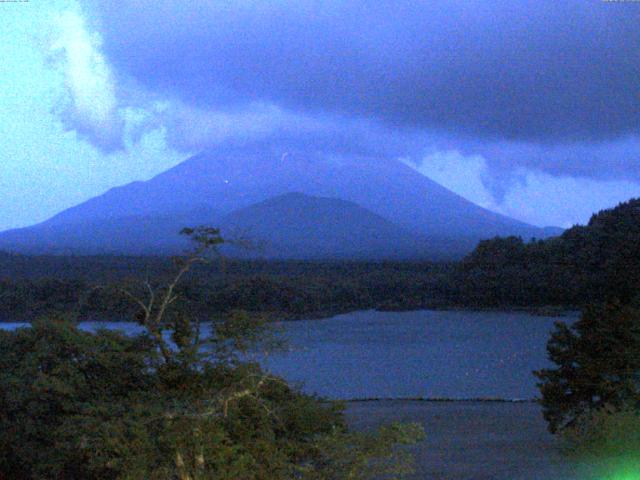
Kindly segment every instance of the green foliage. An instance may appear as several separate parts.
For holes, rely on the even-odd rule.
[[[323,437],[315,446],[321,463],[326,467],[322,469],[318,469],[311,465],[299,467],[300,477],[306,480],[322,480],[345,479],[361,480],[380,479],[396,479],[413,472],[414,459],[408,452],[394,447],[398,445],[410,445],[422,440],[424,436],[422,428],[416,424],[393,424],[382,427],[379,431],[372,434],[356,434],[344,431],[335,431],[330,435]]]
[[[282,380],[268,375],[252,364],[222,364],[201,361],[197,369],[186,369],[178,363],[169,365],[163,362],[147,336],[129,338],[113,332],[101,331],[95,334],[80,331],[71,323],[58,320],[36,322],[32,328],[0,333],[0,441],[0,473],[8,478],[75,479],[168,479],[244,479],[269,480],[298,478],[321,479],[350,478],[342,474],[348,471],[352,478],[371,478],[367,472],[401,473],[409,470],[405,456],[394,447],[398,442],[418,439],[420,431],[414,428],[388,427],[376,435],[347,432],[340,408],[294,391]]]
[[[556,364],[556,368],[537,371],[536,375],[539,379],[545,418],[548,422],[550,430],[554,432],[578,425],[584,416],[590,416],[604,408],[618,410],[640,405],[640,310],[617,302],[611,302],[604,305],[591,306],[584,311],[580,320],[570,327],[558,322],[547,347],[550,359]]]
[[[20,329],[12,333],[0,332],[0,439],[0,471],[9,478],[67,478],[82,478],[75,471],[81,471],[84,460],[82,450],[66,441],[64,431],[69,428],[68,420],[85,417],[93,408],[105,408],[109,405],[120,406],[124,403],[135,405],[134,398],[157,387],[157,378],[149,372],[148,361],[153,359],[153,352],[146,338],[126,338],[114,332],[101,331],[94,335],[77,330],[73,325],[60,319],[49,319],[36,322],[31,329]],[[77,444],[84,440],[79,436]]]
[[[211,335],[201,339],[199,322],[180,306],[178,284],[193,265],[207,260],[207,254],[222,241],[215,229],[186,230],[198,244],[193,253],[176,261],[177,272],[161,287],[145,281],[146,298],[121,287],[119,291],[136,305],[138,321],[145,327],[145,334],[131,338],[111,331],[81,332],[74,323],[59,317],[41,319],[28,328],[0,334],[0,478],[55,480],[131,480],[135,479],[166,480],[264,480],[369,478],[380,473],[391,479],[410,470],[407,457],[396,446],[419,440],[422,430],[416,426],[389,425],[377,433],[349,433],[340,406],[305,395],[243,358],[266,339],[266,323],[240,312],[213,321]]]
[[[640,462],[640,412],[634,407],[614,408],[606,405],[600,409],[592,411],[585,415],[574,425],[563,432],[563,436],[565,453],[578,458],[609,459],[616,459],[623,458]]]
[[[594,215],[586,226],[576,226],[564,232],[561,236],[543,241],[525,242],[517,238],[498,238],[481,242],[476,249],[464,262],[465,273],[461,278],[463,287],[460,296],[468,303],[490,306],[513,305],[555,305],[580,306],[613,298],[629,303],[640,287],[640,199],[634,199]]]
[[[412,309],[446,304],[455,299],[454,291],[458,288],[453,265],[408,264],[282,262],[225,261],[195,266],[177,286],[179,309],[204,319],[229,315],[236,309],[280,319],[295,319],[327,316],[362,309]],[[50,270],[40,271],[50,259],[30,257],[26,260],[29,279],[13,274],[18,268],[0,264],[0,270],[4,267],[12,279],[0,280],[0,318],[15,320],[30,320],[37,316],[59,311],[77,310],[81,319],[101,317],[117,320],[132,317],[139,309],[120,293],[123,288],[138,296],[145,295],[145,289],[139,280],[141,272],[146,272],[159,283],[169,278],[172,273],[161,268],[165,259],[145,260],[141,258],[130,259],[134,265],[140,264],[139,271],[119,267],[119,258],[68,258],[60,262],[56,281],[49,278]],[[84,300],[78,305],[79,297]]]

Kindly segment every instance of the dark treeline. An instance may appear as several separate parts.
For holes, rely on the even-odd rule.
[[[627,303],[637,296],[640,285],[640,200],[636,199],[619,205],[613,209],[602,211],[594,215],[586,226],[576,226],[565,231],[561,236],[542,241],[523,242],[520,238],[500,238],[481,242],[472,254],[462,263],[465,301],[489,306],[514,305],[568,305],[581,307],[587,304],[604,302],[613,299]]]
[[[272,314],[281,318],[315,317],[362,309],[403,310],[426,308],[523,308],[538,309],[549,306],[560,308],[580,308],[586,304],[612,298],[627,302],[640,286],[640,200],[634,200],[594,215],[588,225],[573,227],[554,239],[526,242],[516,236],[482,241],[471,255],[458,263],[250,261],[225,261],[195,269],[182,285],[181,300],[202,315],[224,314],[236,309]],[[98,316],[116,318],[128,317],[133,314],[131,303],[113,285],[140,288],[140,280],[146,278],[161,279],[172,270],[165,258],[100,256],[92,257],[19,256],[2,254],[0,258],[0,319],[29,319],[53,310],[66,311],[77,308],[83,318]]]
[[[425,436],[421,425],[393,423],[362,434],[348,429],[343,404],[307,395],[248,359],[248,352],[275,348],[271,327],[259,317],[240,312],[212,320],[210,332],[202,336],[198,321],[175,300],[175,289],[195,265],[206,263],[224,241],[216,229],[203,227],[186,231],[197,246],[192,252],[176,260],[174,273],[165,275],[166,284],[145,282],[147,298],[131,295],[130,300],[140,306],[139,322],[146,330],[135,336],[104,330],[93,333],[80,330],[68,313],[39,319],[28,328],[0,333],[0,478],[23,480],[123,480],[127,479],[234,480],[309,480],[395,478],[414,472],[412,455],[398,447],[415,444]]]
[[[286,318],[315,317],[362,309],[408,309],[432,307],[445,303],[446,283],[454,279],[456,266],[451,264],[396,263],[227,261],[194,269],[179,288],[183,308],[190,308],[202,316],[225,314],[238,309]],[[148,277],[161,282],[171,271],[170,264],[163,258],[113,257],[22,257],[4,256],[0,273],[0,319],[30,319],[54,311],[78,310],[81,318],[101,317],[118,318],[129,317],[135,313],[131,303],[122,292],[123,288],[142,295],[141,281]]]

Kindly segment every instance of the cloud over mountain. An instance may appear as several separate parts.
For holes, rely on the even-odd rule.
[[[420,155],[440,147],[484,155],[491,166],[501,170],[519,166],[561,175],[640,179],[640,105],[636,81],[640,72],[640,7],[632,4],[574,0],[555,2],[493,0],[486,2],[451,0],[440,2],[399,0],[328,2],[305,0],[271,2],[258,0],[220,1],[127,0],[117,3],[91,0],[89,9],[98,17],[105,53],[116,72],[166,100],[199,110],[193,122],[181,122],[183,143],[193,148],[226,140],[209,133],[213,124],[230,111],[250,121],[257,105],[266,105],[277,114],[260,118],[261,127],[251,137],[293,141],[298,134],[319,144],[336,143],[336,131],[356,132],[351,148],[388,153],[388,138],[402,137],[396,153]],[[283,114],[307,125],[310,118],[317,120],[312,129],[296,129],[282,123]],[[376,139],[356,135],[365,128],[361,122],[377,129]],[[616,158],[602,153],[612,149]]]
[[[146,178],[205,148],[226,152],[238,147],[315,152],[321,154],[397,158],[425,165],[424,171],[443,170],[444,185],[497,211],[540,225],[585,221],[587,213],[640,194],[640,143],[637,87],[640,59],[640,4],[629,2],[576,1],[556,2],[487,0],[399,1],[226,0],[152,1],[59,0],[7,10],[6,28],[0,33],[6,83],[0,95],[3,104],[2,199],[6,205],[29,196],[32,206],[7,209],[0,223],[16,227],[43,218],[42,211],[50,213],[123,182]],[[530,207],[526,215],[513,198],[541,198],[554,206]],[[461,172],[472,179],[462,189],[456,178]],[[464,170],[469,157],[484,168]],[[568,205],[584,206],[577,214]]]
[[[424,2],[420,1],[340,2],[285,1],[281,2],[213,2],[198,0],[191,2],[151,1],[99,2],[107,53],[116,65],[153,89],[165,90],[187,101],[217,106],[264,99],[299,110],[331,110],[378,117],[394,123],[449,129],[495,138],[529,140],[606,139],[638,131],[640,113],[634,79],[640,71],[637,22],[640,10],[585,1],[551,2]]]
[[[100,50],[100,40],[99,35],[89,30],[81,13],[72,10],[68,10],[55,16],[54,20],[55,28],[54,40],[51,45],[51,52],[64,75],[67,92],[69,97],[61,113],[62,118],[67,127],[76,130],[100,148],[108,152],[124,147],[122,142],[124,123],[117,111],[118,105],[114,80],[109,64]]]

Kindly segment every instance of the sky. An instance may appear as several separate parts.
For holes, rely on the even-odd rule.
[[[560,2],[542,0],[376,0],[192,0],[188,2],[173,0],[31,0],[27,2],[0,2],[0,230],[30,225],[120,184],[147,179],[204,149],[260,143],[317,151],[397,158],[459,194],[483,206],[535,225],[569,226],[587,221],[593,212],[640,195],[640,3],[631,1],[567,0]]]

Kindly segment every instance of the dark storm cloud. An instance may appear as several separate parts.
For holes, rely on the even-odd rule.
[[[637,131],[640,124],[639,78],[640,70],[640,5],[585,0],[555,1],[416,1],[390,0],[337,2],[300,0],[267,1],[155,0],[98,3],[107,54],[117,67],[152,89],[165,92],[189,103],[212,106],[249,101],[268,101],[295,110],[310,112],[327,111],[380,119],[391,125],[437,128],[489,138],[546,142],[607,139]]]

